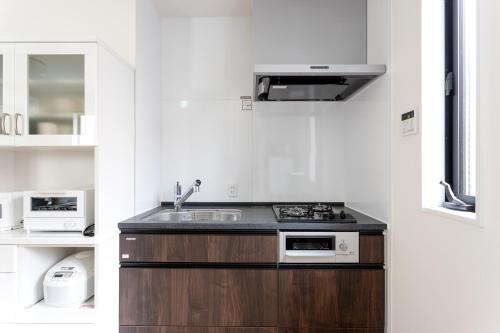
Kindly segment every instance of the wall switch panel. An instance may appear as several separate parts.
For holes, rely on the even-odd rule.
[[[402,136],[405,136],[418,133],[417,132],[417,115],[416,108],[412,110],[408,111],[401,114],[401,132]]]
[[[252,97],[250,96],[242,96],[240,97],[242,105],[241,107],[242,111],[251,111],[252,109]]]

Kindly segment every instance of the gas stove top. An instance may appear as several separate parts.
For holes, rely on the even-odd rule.
[[[354,217],[350,214],[345,213],[342,206],[338,207],[330,204],[323,204],[320,203],[316,204],[293,204],[289,205],[285,204],[279,205],[273,205],[273,210],[276,216],[278,222],[294,222],[317,223],[355,223],[356,221]]]

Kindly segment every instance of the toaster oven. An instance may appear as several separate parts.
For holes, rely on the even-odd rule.
[[[31,231],[78,231],[83,232],[87,226],[93,223],[94,212],[93,199],[93,190],[88,190],[68,191],[64,190],[62,191],[28,191],[23,193],[23,209],[24,229]]]

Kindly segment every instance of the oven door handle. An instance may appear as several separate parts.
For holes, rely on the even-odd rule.
[[[336,255],[334,250],[286,250],[285,252],[285,256],[290,257],[333,257]]]

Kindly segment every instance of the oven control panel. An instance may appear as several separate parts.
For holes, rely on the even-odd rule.
[[[359,232],[279,232],[279,257],[281,263],[359,263]]]

